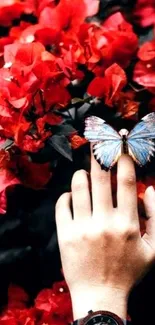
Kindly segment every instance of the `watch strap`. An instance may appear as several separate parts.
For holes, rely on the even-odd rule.
[[[92,313],[93,315],[92,316],[96,317],[95,316],[95,312],[94,314],[92,310],[91,309],[88,313],[88,315],[86,317],[82,318],[76,320],[69,324],[72,325],[81,325],[82,320],[83,321],[86,321],[87,323],[87,319],[89,315],[90,314]],[[123,325],[131,325],[132,323],[131,321],[127,320],[119,319],[122,321]],[[118,317],[118,316],[114,314],[110,316],[114,317],[112,318]],[[97,313],[99,312],[101,311],[97,311]],[[106,313],[109,314],[109,312]]]

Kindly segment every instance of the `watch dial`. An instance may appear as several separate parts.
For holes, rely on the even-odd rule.
[[[112,317],[108,315],[97,315],[99,316],[94,316],[86,322],[86,325],[119,325],[119,323]]]

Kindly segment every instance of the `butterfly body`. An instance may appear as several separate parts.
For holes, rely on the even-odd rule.
[[[96,159],[100,164],[103,169],[110,170],[117,161],[122,153],[129,154],[138,165],[142,166],[146,164],[154,154],[155,150],[155,144],[152,139],[155,139],[155,113],[150,113],[143,118],[130,132],[126,129],[122,129],[118,132],[109,125],[105,123],[105,121],[100,118],[93,116],[86,118],[85,123],[85,128],[84,135],[86,139],[93,143],[93,152]]]
[[[129,132],[127,132],[129,131],[125,129],[121,129],[119,132],[120,135],[122,139],[121,153],[124,154],[122,153],[127,154],[128,154],[128,150],[127,137]]]

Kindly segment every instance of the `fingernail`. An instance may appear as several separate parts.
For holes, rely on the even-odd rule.
[[[155,191],[153,186],[149,186],[147,189],[148,194],[151,196],[153,197],[151,198],[155,198]]]

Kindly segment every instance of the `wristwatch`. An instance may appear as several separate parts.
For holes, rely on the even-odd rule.
[[[123,320],[115,314],[111,312],[107,311],[103,311],[101,310],[93,312],[94,311],[90,310],[87,316],[83,318],[76,320],[71,323],[71,325],[127,325],[131,324],[131,322],[126,320]]]

